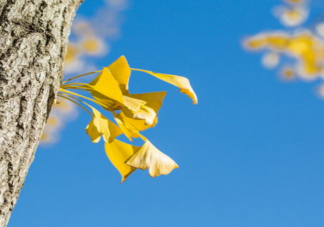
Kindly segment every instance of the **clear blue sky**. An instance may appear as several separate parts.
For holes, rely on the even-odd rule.
[[[260,65],[260,55],[247,53],[241,48],[240,41],[246,35],[254,34],[262,30],[281,27],[275,18],[271,16],[270,10],[280,0],[199,0],[145,0],[133,1],[127,12],[121,38],[113,44],[112,53],[106,58],[98,61],[98,67],[107,65],[123,53],[133,67],[186,76],[190,79],[200,101],[199,105],[193,106],[188,98],[179,93],[177,89],[143,74],[136,74],[131,80],[133,91],[169,91],[161,112],[159,125],[145,133],[158,148],[176,160],[180,167],[169,175],[156,178],[149,177],[147,172],[137,171],[123,184],[119,184],[120,175],[109,162],[104,152],[103,144],[92,144],[83,130],[90,119],[85,113],[65,128],[60,143],[50,148],[39,148],[8,227],[118,227],[199,227],[324,227],[324,138],[324,101],[315,96],[315,84],[302,82],[284,83],[279,80],[275,71],[267,71]],[[100,1],[87,0],[80,9],[79,14],[91,15],[100,5]]]

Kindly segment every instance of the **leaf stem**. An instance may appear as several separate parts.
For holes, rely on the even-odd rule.
[[[73,92],[67,90],[62,88],[60,88],[59,91],[63,93],[65,93],[76,96],[86,99],[95,103],[103,107],[106,107],[107,109],[106,105],[93,99],[87,97]]]
[[[77,78],[78,78],[88,75],[96,73],[102,72],[102,70],[97,70],[99,71],[95,71],[79,75],[66,80],[61,83],[64,84],[68,82]]]
[[[67,94],[65,94],[61,93],[63,94],[58,94],[58,97],[60,97],[68,100],[80,107],[92,116],[94,115],[87,109],[83,106],[77,102],[72,99],[75,99],[82,102],[82,101],[74,97]]]

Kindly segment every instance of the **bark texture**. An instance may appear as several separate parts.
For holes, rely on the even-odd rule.
[[[34,158],[35,152],[54,98],[62,76],[62,62],[65,55],[67,42],[71,24],[75,11],[82,0],[0,0],[0,227],[6,226],[10,217],[13,208],[17,201],[21,189],[24,183],[27,172]]]

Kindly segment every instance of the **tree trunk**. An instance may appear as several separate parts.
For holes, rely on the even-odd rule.
[[[0,227],[6,226],[25,180],[26,175],[32,162],[47,118],[62,76],[62,63],[65,55],[67,42],[71,24],[75,11],[82,0],[0,0]]]

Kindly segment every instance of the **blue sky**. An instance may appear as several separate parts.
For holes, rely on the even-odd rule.
[[[114,43],[110,55],[97,61],[98,67],[106,66],[121,55],[125,55],[132,67],[185,76],[189,78],[199,98],[199,104],[195,105],[175,88],[144,74],[134,74],[131,80],[131,92],[142,92],[167,90],[168,94],[159,116],[159,125],[145,133],[156,146],[175,160],[181,167],[167,176],[151,178],[146,171],[136,171],[124,184],[120,184],[120,175],[110,163],[104,152],[103,144],[92,144],[84,130],[90,118],[84,113],[66,127],[58,144],[49,148],[39,148],[8,227],[28,226],[39,227],[80,227],[133,226],[176,227],[180,226],[193,227],[201,226],[206,227],[322,227],[324,223],[324,177],[323,131],[324,127],[324,101],[315,95],[315,84],[298,81],[284,84],[278,77],[276,71],[267,71],[260,65],[260,55],[247,53],[240,47],[242,38],[266,29],[277,29],[282,27],[271,14],[271,8],[281,1],[267,0],[260,1],[250,0],[241,1],[233,0],[178,0],[174,1],[152,0],[133,1],[125,14],[125,21],[120,39]],[[90,16],[101,6],[100,1],[88,1],[81,6],[79,13]]]

